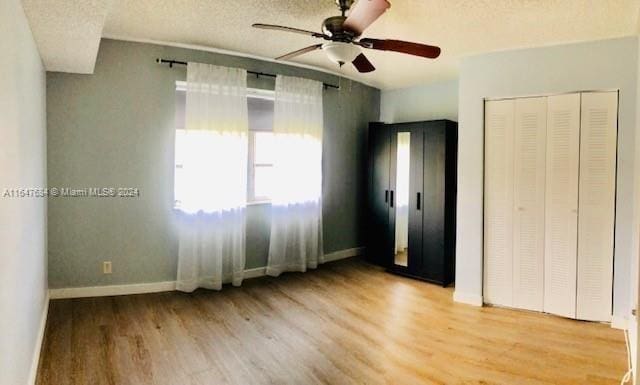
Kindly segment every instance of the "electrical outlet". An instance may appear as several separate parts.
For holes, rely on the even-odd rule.
[[[110,261],[104,261],[103,264],[103,274],[111,274],[112,272],[112,262]]]

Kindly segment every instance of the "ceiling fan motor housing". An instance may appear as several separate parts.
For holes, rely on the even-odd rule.
[[[355,36],[352,32],[348,31],[343,28],[343,25],[346,19],[346,16],[333,16],[335,17],[330,17],[324,20],[322,24],[322,30],[324,34],[332,38],[332,40],[339,41],[350,42]]]

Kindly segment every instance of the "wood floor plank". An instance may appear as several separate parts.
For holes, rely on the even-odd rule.
[[[199,290],[191,294],[169,293],[51,301],[37,385],[90,385],[332,384],[560,384],[617,384],[625,371],[626,357],[623,333],[603,324],[575,321],[539,313],[490,307],[478,308],[452,302],[453,290],[389,274],[356,258],[324,265],[312,272],[248,280],[240,288],[226,287],[220,292]]]

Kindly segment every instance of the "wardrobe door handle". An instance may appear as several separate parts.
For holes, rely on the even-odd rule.
[[[389,199],[389,190],[385,190],[385,197],[384,199],[385,203],[388,203]]]
[[[390,192],[390,207],[394,207],[394,192],[392,189]]]
[[[421,193],[419,192],[417,192],[417,210],[421,210]]]

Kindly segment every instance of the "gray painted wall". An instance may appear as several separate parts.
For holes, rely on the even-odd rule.
[[[454,121],[458,121],[458,79],[451,80],[407,88],[391,90],[383,90],[381,93],[381,99],[380,120],[387,123],[393,123],[428,120],[447,119]]]
[[[632,259],[636,254],[632,246],[637,235],[633,228],[635,135],[636,127],[638,59],[638,37],[502,52],[466,58],[461,64],[460,79],[459,133],[456,298],[482,298],[483,244],[483,98],[506,97],[587,90],[620,89],[615,250],[614,276],[614,315],[627,316],[630,308],[630,280],[629,271]]]
[[[12,198],[3,196],[5,189],[46,187],[45,72],[25,15],[19,0],[2,0],[0,4],[0,52],[4,53],[0,67],[0,208],[0,384],[29,384],[33,379],[38,359],[41,326],[47,301],[46,238],[46,198]]]
[[[47,73],[48,182],[51,187],[136,187],[141,189],[141,198],[120,199],[110,198],[49,198],[49,279],[51,288],[167,281],[176,279],[177,243],[173,210],[173,164],[175,81],[186,79],[186,69],[182,67],[171,68],[154,64],[157,57],[245,68],[249,70],[304,77],[342,86],[340,91],[327,89],[324,98],[325,122],[323,164],[324,175],[323,186],[324,244],[326,253],[363,245],[365,177],[367,122],[379,120],[380,90],[325,73],[246,58],[179,48],[102,39],[94,75]],[[265,266],[267,257],[270,221],[270,205],[249,206],[247,222],[247,268]],[[249,76],[249,87],[274,89],[274,79]],[[102,260],[113,261],[113,275],[102,275]]]

